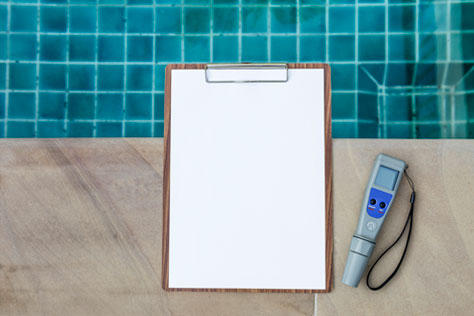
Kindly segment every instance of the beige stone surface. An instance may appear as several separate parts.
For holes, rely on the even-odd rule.
[[[276,315],[313,315],[313,294],[190,293],[166,293],[161,288],[161,249],[162,139],[79,139],[31,140],[5,139],[0,141],[0,315]],[[318,315],[470,315],[474,309],[474,155],[474,140],[349,140],[335,139],[334,145],[334,244],[333,289],[332,293],[318,295]],[[381,292],[370,292],[363,283],[357,290],[340,283],[351,236],[355,229],[363,193],[374,158],[380,151],[407,160],[418,191],[413,235],[410,248],[399,275]],[[398,234],[406,218],[409,194],[407,183],[403,181],[397,198],[378,241],[374,255],[378,255]],[[374,282],[382,280],[393,268],[400,255],[401,247],[397,247],[380,265],[374,273]]]
[[[334,140],[334,290],[326,295],[318,295],[318,315],[472,315],[474,310],[474,140]],[[406,161],[409,165],[408,172],[415,182],[417,193],[414,215],[414,227],[409,249],[402,267],[395,278],[385,287],[377,292],[370,291],[365,284],[365,274],[359,288],[354,289],[341,283],[343,271],[351,237],[356,227],[365,186],[370,174],[373,159],[380,152],[392,155]],[[403,181],[376,245],[370,264],[394,241],[403,227],[409,208],[410,191],[407,182]],[[379,284],[391,273],[399,259],[404,245],[405,238],[380,261],[372,274],[372,284]]]

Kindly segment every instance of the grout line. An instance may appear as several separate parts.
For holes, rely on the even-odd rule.
[[[325,40],[326,44],[325,61],[327,63],[329,63],[329,0],[326,0],[325,5]]]
[[[300,22],[300,0],[296,0],[296,61],[299,62],[300,62],[300,31],[301,27]]]
[[[214,8],[213,6],[214,0],[211,0],[210,6],[208,9],[210,12],[210,22],[209,37],[209,50],[210,48],[209,57],[210,63],[214,62],[213,61],[213,41],[214,33],[213,35],[214,19]]]
[[[271,7],[270,3],[268,3],[267,12],[267,30],[266,34],[267,38],[267,61],[270,62],[271,62],[271,21],[272,23],[271,14]]]
[[[239,14],[238,33],[238,61],[239,63],[242,62],[242,35],[243,31],[242,10],[242,0],[239,0]]]
[[[181,0],[180,4],[181,12],[181,31],[179,35],[181,36],[181,63],[184,63],[185,61],[185,40],[184,36],[185,22],[185,15],[184,0]]]
[[[153,36],[152,39],[152,60],[153,64],[152,69],[152,89],[151,94],[152,92],[151,99],[151,133],[150,137],[155,137],[155,105],[156,107],[155,100],[156,78],[156,36]],[[157,30],[156,29],[156,23],[157,19],[156,12],[156,2],[157,1],[153,0],[153,31]],[[128,20],[127,18],[127,22],[128,24]]]
[[[358,79],[359,69],[359,56],[358,52],[359,46],[359,32],[358,28],[359,14],[358,15],[359,8],[358,3],[359,5],[359,0],[356,0],[355,3],[356,4],[355,9],[355,16],[354,20],[355,26],[354,24],[355,30],[355,76],[354,80],[355,84],[355,89],[359,91]],[[354,113],[356,119],[358,118],[359,110],[358,97],[358,93],[354,93],[354,103],[355,109]],[[357,123],[355,126],[355,137],[359,137],[359,126]]]
[[[66,14],[67,23],[66,38],[66,75],[64,99],[64,121],[63,126],[65,138],[68,136],[68,129],[69,125],[68,118],[68,111],[69,107],[68,105],[69,83],[70,66],[69,62],[70,40],[70,0],[66,0],[68,4]],[[97,105],[95,102],[94,109],[96,112]]]

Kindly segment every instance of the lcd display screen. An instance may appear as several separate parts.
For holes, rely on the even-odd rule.
[[[386,189],[394,191],[392,190],[394,189],[398,176],[399,172],[395,170],[382,166],[380,166],[377,174],[375,180],[375,185],[379,186]]]

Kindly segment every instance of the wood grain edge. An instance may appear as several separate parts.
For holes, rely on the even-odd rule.
[[[239,292],[262,293],[326,293],[331,291],[332,287],[332,264],[333,242],[332,207],[332,139],[331,114],[331,99],[330,68],[328,64],[318,63],[290,63],[287,68],[292,69],[324,68],[325,84],[324,92],[325,94],[325,144],[326,148],[325,157],[326,210],[326,289],[322,290],[310,289],[306,290],[300,289],[237,289],[173,288],[169,288],[169,206],[170,190],[169,186],[170,174],[170,133],[171,93],[171,74],[173,69],[204,69],[206,64],[168,64],[165,71],[165,86],[164,141],[164,162],[163,185],[163,226],[162,249],[162,286],[164,290],[175,292]]]

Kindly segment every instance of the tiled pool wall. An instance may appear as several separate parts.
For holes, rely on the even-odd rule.
[[[91,137],[122,136],[163,136],[164,66],[169,63],[222,62],[326,62],[332,66],[333,110],[333,137],[460,138],[474,138],[474,1],[310,0],[141,0],[14,0],[10,1],[0,0],[0,137]]]

